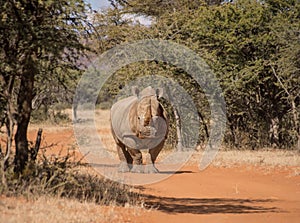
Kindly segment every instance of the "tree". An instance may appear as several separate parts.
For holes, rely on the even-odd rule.
[[[293,0],[269,0],[265,1],[247,0],[231,1],[227,4],[215,4],[211,1],[192,1],[200,4],[193,5],[188,1],[168,0],[164,1],[116,0],[111,2],[115,5],[119,4],[117,10],[122,13],[134,13],[154,18],[151,26],[141,29],[137,26],[128,26],[131,28],[124,31],[124,26],[113,26],[113,35],[106,36],[107,41],[112,36],[122,36],[117,43],[128,42],[145,38],[155,38],[174,41],[187,46],[203,57],[215,72],[223,89],[225,98],[227,104],[228,130],[225,140],[228,145],[239,147],[244,146],[252,148],[263,147],[293,147],[299,139],[300,80],[299,69],[299,1]],[[158,74],[176,78],[190,93],[198,104],[199,111],[202,115],[203,123],[209,123],[209,114],[203,93],[182,70],[163,63],[157,63],[155,67],[146,62],[142,67],[138,65],[129,66],[114,79],[112,83],[118,83],[118,79],[124,81],[134,77],[140,73],[150,73],[156,70]],[[114,44],[109,46],[110,41],[105,44],[111,48]],[[110,84],[112,88],[118,85]]]
[[[288,139],[296,144],[299,151],[300,149],[300,92],[299,88],[300,82],[300,52],[299,35],[300,5],[299,1],[292,1],[268,1],[271,7],[274,17],[272,25],[272,32],[277,38],[280,48],[278,54],[274,54],[270,66],[273,74],[276,78],[278,87],[282,90],[282,99],[286,101],[289,111],[285,116],[286,121],[280,125],[282,129],[290,129],[290,131],[285,131],[285,134],[281,136]]]
[[[218,76],[224,90],[228,111],[229,129],[231,129],[231,139],[235,145],[247,143],[251,148],[267,146],[288,147],[295,145],[296,139],[290,140],[291,130],[298,128],[299,113],[294,111],[299,111],[299,88],[300,84],[298,59],[299,47],[299,7],[299,1],[267,1],[263,3],[255,1],[241,0],[231,4],[199,9],[192,17],[190,22],[180,31],[192,40],[188,41],[195,50],[205,49],[208,61]],[[280,63],[280,75],[290,93],[286,92],[276,75]],[[294,130],[292,135],[299,134],[299,130]],[[289,125],[289,119],[295,120]]]
[[[27,132],[32,110],[32,104],[34,97],[40,93],[41,86],[66,83],[66,81],[77,77],[82,66],[79,62],[80,55],[85,51],[85,47],[81,41],[83,34],[86,33],[85,21],[87,17],[86,12],[86,4],[81,0],[74,0],[70,1],[66,0],[59,1],[47,0],[43,1],[37,0],[9,0],[0,2],[1,23],[0,28],[0,79],[1,99],[6,102],[6,107],[2,110],[1,114],[6,120],[8,126],[14,122],[17,127],[15,137],[16,153],[14,158],[15,172],[20,173],[24,170],[28,162],[30,153],[27,136]]]
[[[110,0],[111,4],[114,6],[118,4],[125,8],[122,10],[124,10],[128,13],[137,14],[147,16],[152,16],[156,18],[158,18],[163,15],[171,13],[175,11],[181,11],[184,9],[188,9],[193,10],[198,8],[202,5],[209,4],[214,4],[218,2],[219,1],[212,0],[214,1],[208,0],[209,1],[199,0]]]

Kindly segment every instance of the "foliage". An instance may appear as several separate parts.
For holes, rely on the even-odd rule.
[[[31,116],[31,121],[29,122],[36,124],[46,123],[53,124],[61,124],[59,125],[66,124],[70,124],[71,120],[69,116],[65,111],[67,110],[65,109],[70,109],[70,105],[63,104],[59,104],[57,103],[50,107],[42,105],[37,109],[33,110]]]
[[[300,5],[299,1],[268,0],[263,2],[251,0],[240,0],[229,3],[212,5],[201,2],[192,7],[188,1],[145,1],[133,0],[131,1],[113,1],[115,8],[120,14],[135,13],[154,18],[151,27],[142,27],[129,21],[116,26],[107,25],[107,29],[113,29],[114,37],[121,31],[122,37],[117,43],[129,42],[147,38],[156,38],[173,41],[187,46],[203,57],[215,72],[223,89],[227,106],[228,128],[225,139],[226,144],[238,147],[244,146],[251,148],[275,146],[276,147],[292,147],[299,143],[300,80],[299,67],[299,9]],[[118,72],[107,84],[109,90],[112,95],[116,94],[125,83],[140,76],[154,73],[172,78],[184,86],[198,104],[198,109],[203,118],[205,123],[209,123],[209,110],[202,92],[184,72],[178,68],[163,63],[153,62],[129,66]],[[112,48],[109,33],[101,44]],[[170,6],[163,9],[162,4]],[[101,14],[107,19],[108,14]],[[131,28],[124,30],[124,25]],[[107,92],[105,98],[109,97]]]
[[[162,15],[174,12],[175,11],[180,11],[184,8],[192,9],[196,9],[201,5],[205,4],[205,1],[201,0],[147,0],[131,0],[127,1],[121,0],[114,0],[116,1],[111,1],[113,5],[117,5],[117,3],[121,5],[121,6],[125,6],[127,10],[129,13],[145,15],[150,16],[159,17]],[[209,2],[211,1],[206,1]]]
[[[48,0],[44,1],[36,0],[11,0],[0,2],[0,16],[1,20],[0,31],[0,77],[1,101],[5,101],[6,106],[1,108],[1,118],[5,120],[6,125],[11,126],[14,122],[17,127],[15,138],[16,151],[15,160],[15,171],[20,172],[25,168],[28,158],[28,149],[27,130],[33,106],[39,107],[39,105],[49,106],[54,102],[66,97],[66,93],[74,87],[73,81],[77,79],[82,67],[80,60],[86,48],[81,41],[84,35],[88,31],[85,22],[87,18],[85,2],[81,0],[63,1],[58,1]]]
[[[211,64],[218,76],[224,90],[227,104],[229,125],[233,142],[237,146],[243,143],[243,139],[236,134],[242,133],[249,136],[245,139],[247,144],[252,148],[266,146],[288,146],[295,145],[299,130],[295,123],[289,130],[280,127],[283,123],[282,119],[291,118],[291,103],[286,100],[287,94],[294,92],[299,92],[299,67],[293,66],[294,73],[286,72],[283,79],[294,83],[285,92],[274,74],[273,65],[277,71],[277,65],[280,59],[286,58],[282,51],[291,44],[299,45],[299,37],[295,29],[286,29],[286,24],[292,27],[299,23],[299,14],[297,10],[300,2],[292,1],[287,3],[290,9],[274,14],[272,5],[264,4],[254,1],[236,1],[236,3],[219,6],[212,9],[202,9],[191,23],[189,32],[197,34],[192,38],[192,42],[198,44],[207,51],[213,60]],[[280,31],[280,35],[289,33],[290,37],[283,42],[274,30]],[[292,141],[285,137],[286,133],[292,131],[295,137]],[[295,58],[288,61],[281,64],[286,68]],[[299,112],[294,119],[294,123],[299,117]],[[293,101],[298,97],[294,94]],[[299,111],[299,103],[297,106]]]

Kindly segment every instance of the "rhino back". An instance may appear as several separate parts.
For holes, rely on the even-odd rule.
[[[137,100],[137,96],[132,96],[127,98],[126,98],[119,101],[114,104],[111,109],[111,123],[112,129],[114,133],[119,140],[123,140],[124,135],[129,134],[134,134],[131,129],[129,118],[129,113],[132,106]]]

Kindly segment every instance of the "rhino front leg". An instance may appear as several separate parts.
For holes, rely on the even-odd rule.
[[[133,149],[128,149],[129,152],[133,160],[132,165],[131,172],[138,173],[143,173],[142,158],[142,154],[139,150]]]
[[[147,154],[146,160],[145,173],[159,173],[159,170],[156,168],[154,164],[158,155],[162,149],[164,144],[164,142],[163,142],[158,145],[158,146],[154,148],[149,150]]]
[[[133,161],[132,162],[132,158],[130,154],[126,149],[125,145],[119,143],[118,145],[117,143],[117,150],[119,158],[121,162],[119,166],[118,172],[129,172],[130,170],[129,165],[131,165]]]
[[[151,155],[149,151],[146,155],[146,163],[144,171],[144,173],[159,173],[159,171],[155,166],[153,162],[151,160]]]

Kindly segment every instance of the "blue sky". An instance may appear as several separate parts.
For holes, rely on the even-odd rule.
[[[97,9],[109,6],[110,2],[109,4],[108,0],[86,0],[86,2],[90,3],[93,9],[97,10]]]
[[[90,3],[93,9],[96,10],[106,7],[110,6],[110,4],[108,0],[84,0],[88,3]],[[134,17],[130,17],[133,19],[140,22],[142,24],[146,25],[146,26],[151,24],[151,20],[149,17],[148,19],[142,16],[132,16]]]

